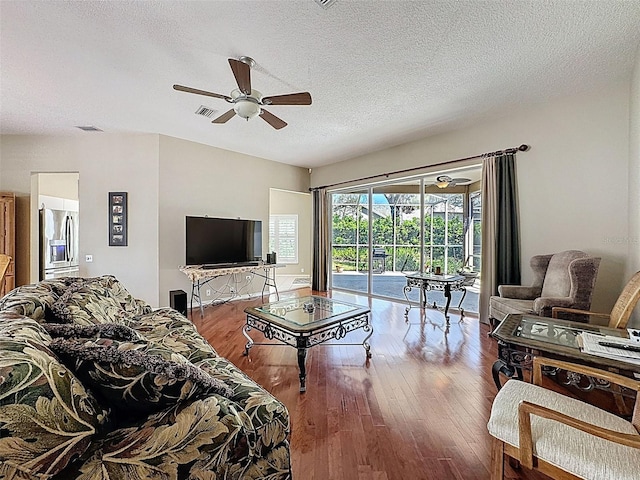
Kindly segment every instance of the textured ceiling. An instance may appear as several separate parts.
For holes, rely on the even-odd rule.
[[[326,11],[311,0],[283,1],[120,1],[93,2],[29,1],[0,1],[0,133],[91,135],[73,127],[90,124],[111,133],[134,132],[158,133],[308,168],[330,163],[461,126],[512,107],[551,101],[556,97],[595,89],[617,79],[629,78],[640,39],[640,0],[566,1],[339,1]],[[227,95],[236,85],[227,60],[245,54],[258,62],[252,73],[253,86],[267,96],[308,90],[314,99],[311,106],[272,106],[269,110],[290,124],[278,132],[258,117],[247,122],[236,116],[222,126],[194,113],[201,104],[223,113],[230,107],[223,100],[173,91],[174,82]]]

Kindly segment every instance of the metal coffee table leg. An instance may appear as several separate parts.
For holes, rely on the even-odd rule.
[[[403,288],[403,290],[404,294],[407,301],[408,306],[405,309],[405,316],[408,322],[408,315],[409,311],[412,307],[411,303],[409,299],[408,294],[412,289],[412,285],[408,285]]]
[[[308,346],[306,337],[297,337],[297,349],[298,359],[300,386],[300,392],[302,393],[306,392],[306,355]]]
[[[248,356],[250,350],[254,343],[253,339],[249,336],[248,332],[252,327],[248,325],[244,325],[242,329],[243,334],[247,339],[248,340],[245,346],[245,350],[243,354],[244,356]]]
[[[448,312],[451,301],[451,287],[449,283],[448,283],[444,285],[444,295],[446,299],[446,305],[444,310],[444,314],[448,324],[449,319]]]
[[[363,343],[363,347],[365,348],[366,354],[366,358],[368,359],[372,357],[372,355],[370,351],[370,345],[368,342],[369,338],[373,335],[373,328],[370,322],[370,318],[368,315],[367,318],[368,324],[362,328],[365,332],[368,331],[368,335],[364,338]]]

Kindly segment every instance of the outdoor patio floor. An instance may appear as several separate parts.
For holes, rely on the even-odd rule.
[[[372,295],[383,297],[388,297],[407,302],[403,290],[406,285],[406,279],[403,273],[397,272],[386,272],[372,275]],[[345,272],[340,273],[332,272],[332,288],[348,290],[367,293],[368,273]],[[461,306],[464,311],[470,313],[477,313],[479,309],[479,283],[477,280],[475,285],[471,287],[466,287],[466,294]],[[427,296],[427,304],[432,307],[434,302],[442,308],[446,303],[443,291],[428,291]],[[464,292],[453,290],[452,295],[450,309],[456,309]],[[414,287],[408,294],[409,299],[417,304],[419,300],[419,290]]]

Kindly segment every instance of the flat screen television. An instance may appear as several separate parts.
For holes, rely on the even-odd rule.
[[[248,220],[208,217],[186,216],[186,265],[206,265],[247,263],[262,259],[262,222],[258,220]]]

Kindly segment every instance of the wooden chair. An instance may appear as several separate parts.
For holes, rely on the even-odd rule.
[[[562,318],[558,315],[564,313],[573,314],[584,314],[592,317],[609,319],[608,327],[613,328],[625,328],[634,309],[640,299],[640,272],[636,272],[624,288],[613,307],[610,314],[592,312],[584,310],[561,307],[556,307],[552,309],[552,318]]]
[[[11,257],[5,254],[0,254],[0,287],[3,285],[4,281],[4,277],[11,261]]]
[[[625,387],[636,392],[640,391],[640,381],[602,370],[563,361],[536,357],[533,363],[533,385],[516,379],[508,380],[494,399],[488,429],[493,438],[491,460],[491,480],[502,480],[504,476],[504,454],[516,460],[525,468],[537,470],[554,479],[561,480],[600,480],[604,479],[629,480],[638,479],[638,466],[640,462],[640,401],[637,397],[632,420],[629,421],[599,408],[542,387],[542,366],[564,369]]]

